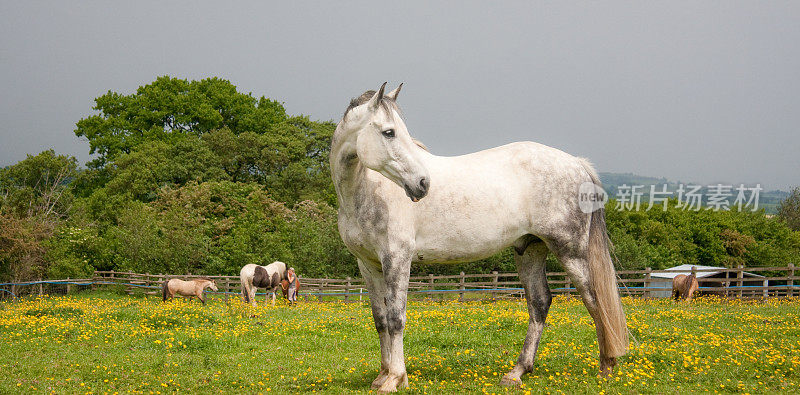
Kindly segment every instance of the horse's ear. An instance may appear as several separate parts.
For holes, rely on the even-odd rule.
[[[377,93],[371,98],[367,104],[369,109],[372,110],[376,110],[379,104],[383,98],[384,96],[385,87],[387,83],[388,82],[384,82]]]
[[[403,85],[403,83],[399,83],[401,84],[394,90],[385,95],[387,96],[386,97],[394,101],[396,101],[399,93],[400,92]]]

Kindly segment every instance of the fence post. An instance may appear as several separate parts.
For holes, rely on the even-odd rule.
[[[794,284],[795,268],[793,263],[789,263],[788,268],[788,277],[787,286],[788,284],[787,295],[789,297],[793,297],[794,295],[794,288],[793,290]]]
[[[346,277],[346,283],[344,299],[346,301],[350,300],[349,299],[349,294],[351,286],[351,277],[347,276],[349,277]]]
[[[323,300],[323,294],[322,296],[324,285],[327,285],[323,282],[325,281],[320,281],[318,288],[318,301],[322,302]]]
[[[459,284],[459,290],[460,288],[459,297],[459,302],[463,301],[465,286],[465,274],[462,270],[460,273]]]
[[[434,287],[434,275],[432,274],[427,275],[429,276],[428,287],[429,291],[433,291]],[[428,292],[430,300],[434,300],[435,298],[434,293],[432,292]]]
[[[70,292],[70,279],[68,276],[66,284],[66,294],[68,295]]]
[[[650,267],[646,267],[645,279],[644,286],[643,295],[648,298],[652,296],[650,288],[651,282],[651,278],[652,268]]]
[[[43,286],[42,281],[43,281],[40,277],[38,285],[39,294],[40,296],[43,295]]]
[[[564,292],[567,295],[571,295],[571,279],[568,274],[565,273]]]
[[[737,276],[738,295],[740,299],[743,295],[743,265],[738,263],[737,268],[738,269]]]
[[[493,277],[492,284],[493,289],[497,289],[498,285],[498,271],[492,271]],[[493,302],[497,301],[496,300],[497,294],[496,292],[492,292],[491,297]]]

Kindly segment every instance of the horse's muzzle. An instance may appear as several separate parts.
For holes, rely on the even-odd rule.
[[[412,187],[408,184],[404,184],[404,188],[407,195],[413,202],[417,202],[426,196],[429,188],[429,182],[426,177],[422,177],[417,180],[416,185]]]

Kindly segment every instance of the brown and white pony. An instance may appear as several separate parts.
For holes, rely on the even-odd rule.
[[[672,287],[672,293],[675,300],[683,299],[686,300],[691,300],[699,288],[699,285],[695,273],[689,275],[681,274],[677,275],[673,280]]]
[[[255,296],[257,288],[266,288],[268,292],[267,296],[265,300],[265,306],[269,299],[269,291],[272,290],[272,304],[274,307],[277,291],[281,286],[281,281],[287,279],[287,271],[286,264],[280,261],[276,261],[268,265],[264,266],[253,264],[245,265],[240,272],[240,277],[242,296],[245,303],[249,303],[256,306]]]
[[[218,291],[215,281],[216,280],[203,278],[186,281],[178,279],[172,279],[165,281],[162,285],[162,291],[163,301],[171,300],[176,294],[183,296],[196,297],[205,305],[205,299],[204,292],[206,288],[208,288],[214,291]]]

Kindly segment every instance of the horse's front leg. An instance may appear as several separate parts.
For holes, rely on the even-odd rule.
[[[409,387],[405,363],[403,339],[406,319],[407,296],[411,262],[411,251],[396,249],[384,254],[382,261],[383,276],[386,287],[384,299],[386,310],[386,331],[389,349],[388,373],[386,379],[379,389],[379,393],[395,392],[397,389]]]
[[[371,389],[379,389],[385,382],[389,372],[389,337],[387,332],[385,299],[386,293],[386,286],[383,275],[380,269],[380,264],[376,262],[368,262],[358,259],[358,266],[367,287],[375,327],[379,338],[381,357],[381,362],[380,371],[378,375],[371,384]]]

